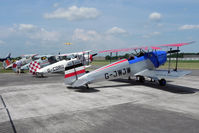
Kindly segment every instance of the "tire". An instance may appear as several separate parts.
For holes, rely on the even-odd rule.
[[[139,76],[139,82],[144,83],[145,82],[145,78],[143,76]]]
[[[166,80],[164,79],[163,79],[159,80],[160,87],[161,86],[166,86]]]

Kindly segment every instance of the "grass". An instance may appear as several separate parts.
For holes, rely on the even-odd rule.
[[[94,60],[92,63],[92,65],[97,65],[102,66],[110,64],[110,61],[108,60]],[[117,60],[112,60],[112,62],[116,61]]]
[[[178,68],[181,69],[199,69],[199,61],[193,61],[189,60],[191,61],[179,61],[178,64]],[[171,68],[175,68],[175,64],[176,66],[175,62],[176,63],[175,61],[171,61]],[[168,60],[165,65],[164,65],[159,68],[164,68],[162,69],[168,68]]]

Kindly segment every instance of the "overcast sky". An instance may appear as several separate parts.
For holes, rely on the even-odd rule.
[[[1,0],[0,7],[0,56],[4,56],[10,51],[14,57],[24,54],[38,53],[41,54],[57,54],[58,52],[65,53],[86,50],[101,50],[119,48],[129,48],[133,47],[183,42],[196,41],[196,43],[186,46],[181,49],[185,52],[199,52],[199,1],[195,0],[115,0]],[[70,42],[73,44],[69,46],[64,45],[65,42]]]

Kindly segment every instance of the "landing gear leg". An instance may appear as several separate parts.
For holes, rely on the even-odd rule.
[[[139,76],[139,82],[144,83],[145,82],[145,78],[143,76]]]
[[[131,77],[129,75],[128,80],[131,80]]]
[[[88,84],[85,84],[86,88],[89,89],[89,88]]]
[[[159,80],[160,87],[161,86],[166,86],[166,80],[164,79],[163,79]]]
[[[40,78],[44,78],[44,77],[43,73],[36,73],[36,77]]]
[[[157,81],[152,78],[150,78],[150,82],[154,82]]]

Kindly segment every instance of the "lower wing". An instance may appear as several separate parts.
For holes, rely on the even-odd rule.
[[[159,79],[166,78],[164,79],[172,78],[176,78],[184,76],[191,73],[191,71],[183,70],[179,70],[177,71],[171,70],[169,73],[168,70],[152,70],[146,69],[142,71],[135,74],[135,76],[142,76],[149,77],[155,79]]]

